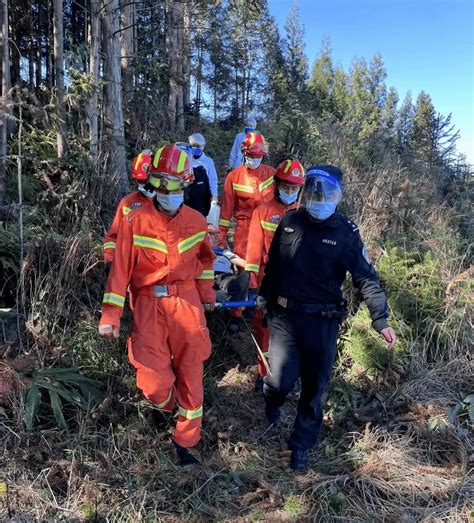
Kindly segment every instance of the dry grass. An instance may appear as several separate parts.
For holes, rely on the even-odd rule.
[[[8,486],[8,492],[0,495],[0,514],[3,520],[22,521],[41,520],[108,521],[368,521],[472,521],[470,504],[474,498],[474,484],[470,470],[474,454],[474,440],[466,425],[451,426],[447,419],[448,410],[472,385],[472,368],[465,359],[423,371],[392,392],[392,396],[404,396],[406,408],[402,412],[390,409],[398,402],[385,402],[379,424],[362,423],[349,411],[346,421],[326,426],[319,449],[313,455],[309,472],[297,475],[288,468],[289,456],[285,443],[291,428],[296,397],[290,399],[284,410],[284,424],[279,432],[268,431],[264,425],[262,399],[252,390],[255,374],[253,349],[246,334],[230,339],[225,334],[225,320],[216,315],[210,322],[219,342],[206,369],[206,406],[202,441],[196,450],[204,466],[183,470],[177,466],[167,433],[157,434],[149,423],[146,408],[135,393],[123,389],[111,391],[106,404],[98,413],[77,418],[75,432],[68,437],[58,430],[44,428],[27,435],[14,416],[0,418],[1,460],[0,477]],[[428,420],[434,416],[443,417],[448,423],[442,431],[428,429]]]

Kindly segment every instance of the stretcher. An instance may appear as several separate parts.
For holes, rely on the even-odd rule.
[[[250,308],[256,306],[255,300],[247,300],[243,301],[233,301],[217,302],[215,305],[216,309],[228,309],[246,307]],[[272,375],[270,367],[268,361],[266,357],[263,353],[260,347],[244,317],[243,316],[243,320],[260,356],[264,365],[268,375],[270,376]]]

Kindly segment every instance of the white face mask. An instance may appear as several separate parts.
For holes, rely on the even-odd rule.
[[[163,194],[156,192],[156,198],[161,207],[165,210],[173,214],[177,211],[182,204],[184,200],[184,194]]]
[[[250,157],[246,156],[245,159],[245,164],[247,168],[252,169],[257,169],[260,165],[262,161],[262,158],[260,157]]]
[[[298,192],[295,192],[291,194],[288,194],[281,189],[278,189],[279,193],[279,197],[282,202],[286,205],[289,205],[293,203],[297,200],[298,196]]]
[[[327,219],[336,212],[337,203],[327,202],[312,202],[308,205],[305,206],[308,212],[315,220],[319,221],[323,221]]]

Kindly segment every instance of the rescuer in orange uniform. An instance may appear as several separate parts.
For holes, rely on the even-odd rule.
[[[154,195],[154,191],[148,182],[148,173],[151,162],[151,151],[145,150],[133,159],[131,174],[132,179],[138,182],[137,190],[125,196],[119,203],[112,223],[104,238],[104,259],[108,270],[114,258],[118,229],[123,217],[127,215],[133,210],[140,207],[145,204],[150,202]]]
[[[273,236],[280,221],[287,211],[297,207],[298,194],[304,183],[304,169],[299,161],[289,159],[282,162],[278,167],[274,175],[275,184],[274,193],[274,199],[257,207],[253,213],[249,230],[245,270],[250,272],[250,289],[258,290],[264,275],[264,268],[268,258],[268,254]],[[263,310],[255,308],[252,321],[255,337],[264,355],[268,354],[269,331],[263,322]],[[256,390],[263,390],[263,378],[266,374],[266,369],[259,354],[258,356],[258,370],[259,376],[255,385]]]
[[[162,411],[172,413],[177,407],[177,421],[173,440],[182,465],[198,462],[187,449],[196,445],[200,438],[203,397],[203,363],[210,355],[211,344],[205,320],[203,304],[211,310],[215,303],[213,260],[214,256],[210,245],[205,218],[198,212],[183,204],[184,188],[194,180],[190,157],[173,144],[157,150],[150,169],[149,181],[156,191],[152,205],[143,206],[125,217],[120,224],[114,261],[107,281],[99,330],[100,335],[118,337],[127,286],[131,286],[135,298],[133,330],[128,342],[129,359],[136,370],[137,385],[143,392],[146,398]]]
[[[236,225],[233,242],[234,246],[233,252],[245,260],[250,222],[253,211],[259,204],[274,199],[274,184],[273,177],[275,169],[268,165],[261,163],[263,158],[268,152],[268,147],[263,136],[257,131],[247,133],[241,145],[241,149],[244,157],[244,163],[233,170],[227,175],[224,186],[219,224],[219,233],[222,247],[227,247],[227,236],[232,217],[236,218]],[[234,318],[230,326],[232,330],[236,331],[240,329],[239,321],[242,314],[241,309],[235,309],[231,312]]]

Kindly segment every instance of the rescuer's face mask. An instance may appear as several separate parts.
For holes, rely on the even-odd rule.
[[[335,213],[337,205],[336,203],[326,202],[311,202],[311,204],[305,206],[307,210],[311,217],[318,221],[323,221],[327,219]]]
[[[192,147],[192,153],[194,158],[198,158],[202,155],[203,151],[204,150],[200,147]]]
[[[162,208],[172,214],[176,213],[179,208],[183,203],[184,199],[184,193],[182,192],[179,194],[165,194],[157,192],[156,197],[157,201]]]
[[[260,165],[262,161],[262,157],[252,157],[246,156],[245,159],[245,166],[249,169],[257,169]]]
[[[285,205],[289,205],[293,203],[297,200],[299,192],[297,191],[290,194],[287,193],[280,188],[278,190],[278,194],[280,199]]]

